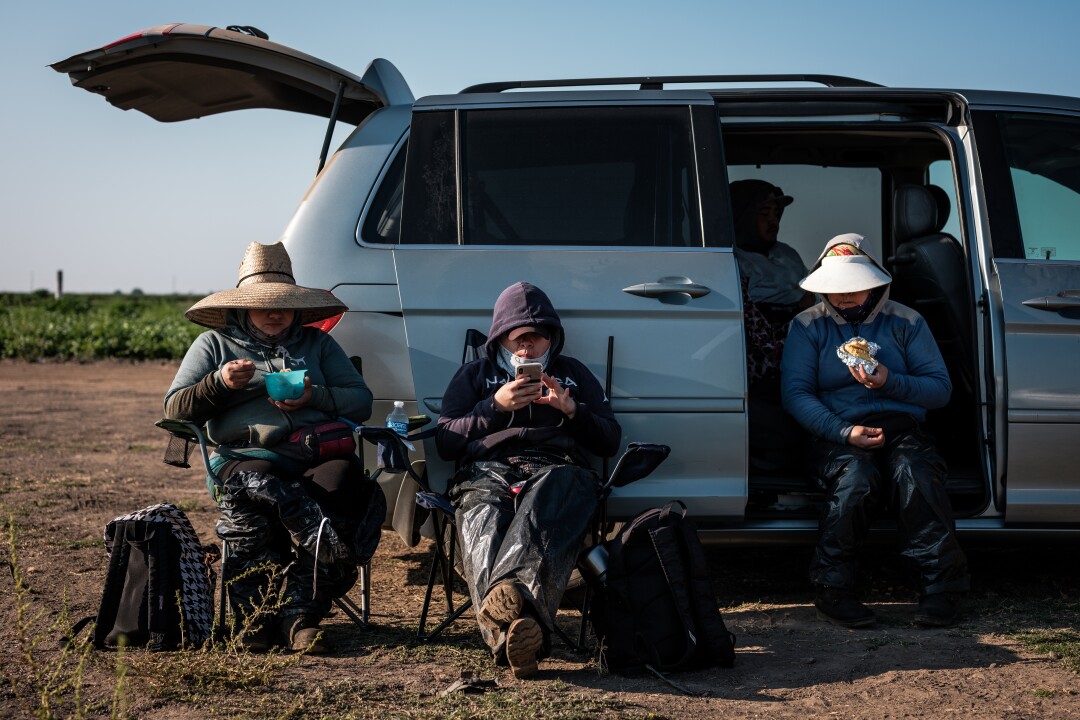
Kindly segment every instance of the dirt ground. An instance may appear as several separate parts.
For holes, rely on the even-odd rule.
[[[427,545],[409,550],[395,534],[385,533],[373,570],[374,629],[360,630],[338,614],[325,624],[341,651],[332,658],[304,658],[263,689],[178,698],[154,688],[154,677],[130,677],[129,715],[146,718],[369,716],[631,717],[1052,718],[1080,717],[1080,676],[1062,665],[1060,658],[1020,641],[1018,632],[1035,629],[1080,629],[1080,574],[1075,544],[1054,543],[984,546],[966,542],[975,584],[961,621],[951,629],[929,630],[913,627],[914,598],[893,551],[869,548],[864,589],[882,621],[871,630],[846,630],[816,621],[805,574],[809,550],[804,547],[735,548],[726,545],[710,549],[716,589],[727,623],[739,639],[736,667],[673,675],[679,689],[652,677],[627,679],[598,672],[595,662],[558,649],[536,680],[520,683],[485,659],[470,619],[430,647],[411,640],[424,589]],[[103,525],[120,514],[164,500],[183,507],[205,543],[214,541],[215,512],[198,470],[176,470],[160,463],[166,436],[152,424],[159,418],[162,397],[177,367],[171,363],[28,364],[1,362],[0,371],[0,509],[15,519],[18,567],[45,622],[56,617],[66,601],[74,618],[95,613],[107,562],[100,541]],[[7,677],[22,678],[11,580],[0,580],[0,656]],[[500,682],[489,698],[441,699],[434,694],[470,669]],[[106,670],[114,655],[95,652],[85,697],[108,700],[117,682]],[[29,711],[8,682],[0,693],[0,717],[26,717]]]

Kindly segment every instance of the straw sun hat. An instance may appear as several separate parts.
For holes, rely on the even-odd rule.
[[[296,285],[289,256],[281,242],[267,245],[253,242],[247,248],[240,266],[236,288],[211,294],[194,304],[184,315],[193,322],[211,328],[219,328],[226,325],[227,312],[231,309],[291,309],[297,312],[302,324],[312,323],[346,311],[348,307],[330,292]]]
[[[834,237],[830,240],[817,268],[799,283],[804,290],[820,294],[841,293],[853,293],[871,289],[891,283],[892,278],[862,247],[864,239],[861,235],[850,233]]]

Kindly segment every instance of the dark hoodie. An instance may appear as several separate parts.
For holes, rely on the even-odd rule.
[[[488,340],[485,346],[486,356],[461,367],[450,382],[444,394],[436,441],[442,459],[465,462],[506,458],[530,450],[554,450],[579,458],[581,449],[602,458],[614,455],[620,446],[621,432],[601,385],[583,363],[561,354],[564,336],[559,316],[545,293],[529,283],[519,282],[502,291],[495,305]],[[544,372],[569,390],[578,406],[572,420],[551,406],[534,404],[518,412],[504,412],[495,408],[493,396],[501,386],[513,379],[497,362],[501,337],[512,329],[524,326],[541,326],[551,334],[550,356]]]

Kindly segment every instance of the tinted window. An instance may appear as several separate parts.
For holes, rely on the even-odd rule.
[[[407,154],[407,144],[395,156],[383,178],[368,210],[361,233],[361,238],[370,243],[397,243],[400,237],[405,161]]]
[[[407,154],[401,242],[418,244],[457,243],[456,132],[456,117],[454,112],[427,112],[414,115],[410,133],[409,150]]]
[[[959,213],[954,210],[959,207],[956,196],[956,189],[952,163],[946,159],[931,164],[929,168],[929,184],[938,186],[945,195],[947,202],[939,205],[939,212],[945,212],[945,218],[938,217],[938,222],[942,225],[940,232],[948,234],[955,238],[961,238],[961,234]]]
[[[1025,255],[1027,259],[1080,261],[1080,143],[1080,119],[1060,116],[1025,114],[1003,114],[999,116],[1006,161],[1009,168]]]
[[[461,159],[458,174],[446,167],[446,152],[422,159],[415,131],[426,119],[427,112],[414,116],[413,146],[418,159],[409,163],[406,180],[406,218],[403,242],[449,242],[458,229],[443,221],[437,235],[429,218],[446,216],[429,206],[456,192],[459,179],[462,187],[460,203],[462,243],[478,245],[664,246],[701,246],[701,234],[695,221],[697,207],[689,108],[600,108],[502,109],[459,112],[457,128]],[[447,135],[427,134],[433,148],[456,146]],[[442,122],[441,133],[454,132],[453,124]],[[420,212],[419,226],[414,233],[414,207]],[[435,178],[442,184],[434,188],[428,179]]]

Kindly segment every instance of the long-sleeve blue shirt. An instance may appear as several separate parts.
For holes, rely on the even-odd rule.
[[[948,402],[952,386],[943,358],[925,321],[917,312],[901,304],[884,299],[865,322],[857,326],[843,322],[824,301],[799,314],[791,323],[781,362],[783,404],[785,408],[804,428],[818,437],[844,444],[852,427],[869,415],[880,412],[897,411],[909,413],[921,422],[925,420],[927,410],[942,407]],[[837,355],[836,348],[858,334],[879,345],[878,360],[888,368],[889,376],[884,386],[876,390],[868,389],[857,381]]]

